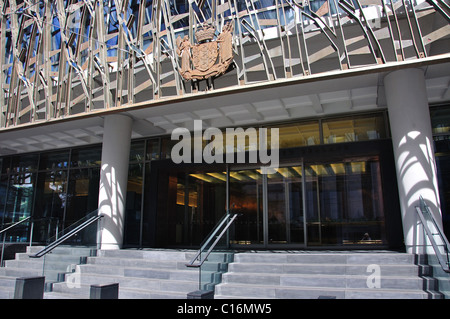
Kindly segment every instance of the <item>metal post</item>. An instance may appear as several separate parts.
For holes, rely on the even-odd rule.
[[[6,233],[7,232],[3,233],[3,237],[2,246],[0,260],[0,267],[3,267],[3,259],[4,253],[5,241],[6,237]]]
[[[14,299],[43,299],[45,282],[45,276],[39,276],[37,277],[27,277],[17,278],[16,281],[15,288]]]
[[[119,284],[117,283],[111,283],[113,284],[99,285],[91,285],[90,288],[90,299],[118,299],[119,289]]]
[[[29,247],[33,246],[32,245],[32,241],[34,228],[34,221],[32,221],[31,224],[30,232],[30,236]]]

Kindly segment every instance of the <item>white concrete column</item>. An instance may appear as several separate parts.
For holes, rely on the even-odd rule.
[[[123,242],[123,238],[127,184],[129,165],[129,156],[131,140],[132,118],[122,115],[107,115],[104,120],[104,128],[101,164],[99,199],[99,214],[105,214],[102,223],[103,227],[101,237],[101,249],[120,249]]]
[[[442,222],[440,208],[432,132],[424,73],[421,69],[402,69],[388,74],[384,80],[384,84],[389,116],[397,175],[405,244],[408,253],[421,253],[424,240],[423,231],[414,207],[419,205],[419,196],[421,195],[432,210],[438,221]]]

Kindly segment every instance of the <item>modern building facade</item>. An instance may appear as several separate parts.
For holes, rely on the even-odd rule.
[[[0,224],[5,225],[31,215],[36,222],[32,235],[28,229],[6,240],[42,242],[58,230],[95,211],[105,215],[101,240],[103,250],[131,247],[196,248],[230,208],[241,213],[232,230],[231,247],[242,249],[387,249],[403,249],[414,253],[424,241],[415,211],[421,195],[450,235],[450,9],[445,0],[414,1],[407,0],[215,1],[127,1],[2,1],[0,45],[2,95],[0,99]],[[261,129],[278,129],[279,169],[264,174],[262,160],[252,161],[251,152],[262,150]],[[212,139],[203,134],[208,128],[232,137],[235,143],[215,145],[214,154],[231,153],[230,160],[208,162],[202,154]],[[178,162],[173,159],[178,139],[171,136],[180,129],[194,137],[182,154],[191,160]],[[258,143],[246,136],[259,131]],[[203,130],[195,130],[195,123],[201,123]]]

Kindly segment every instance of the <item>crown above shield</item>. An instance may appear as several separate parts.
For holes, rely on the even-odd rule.
[[[214,26],[210,24],[204,24],[204,25],[198,28],[195,34],[195,36],[197,40],[199,43],[209,40],[209,41],[213,39],[215,34],[215,26]]]

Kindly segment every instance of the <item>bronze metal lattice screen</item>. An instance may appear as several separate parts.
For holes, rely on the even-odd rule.
[[[430,57],[449,53],[450,19],[450,5],[444,0],[195,0],[167,0],[147,1],[127,0],[83,1],[69,0],[34,1],[29,0],[1,1],[0,34],[0,51],[1,65],[0,128],[70,117],[74,115],[156,101],[195,94],[199,91],[248,85],[252,83],[308,76],[315,74]]]

